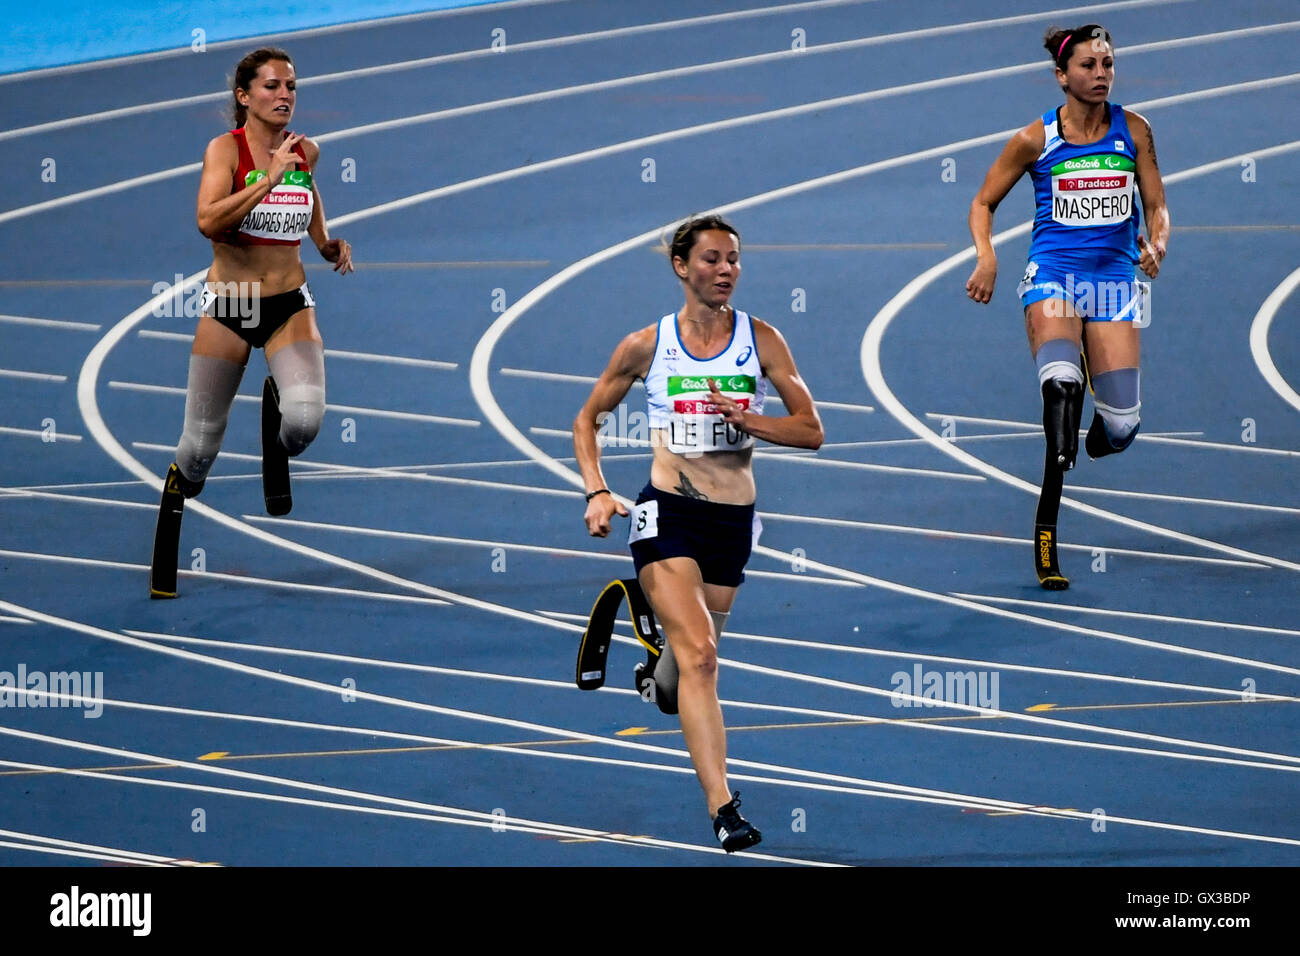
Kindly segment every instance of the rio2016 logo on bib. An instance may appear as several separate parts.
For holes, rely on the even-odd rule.
[[[1069,226],[1113,225],[1125,221],[1134,211],[1135,163],[1124,155],[1100,154],[1067,160],[1052,166],[1052,216],[1054,221]]]

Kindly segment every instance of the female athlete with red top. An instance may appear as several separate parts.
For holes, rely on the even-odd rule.
[[[263,479],[267,511],[277,516],[291,510],[288,457],[300,454],[317,435],[325,408],[324,350],[300,254],[301,238],[309,235],[322,256],[342,275],[353,270],[349,243],[329,237],[320,196],[311,176],[319,157],[319,147],[304,135],[288,131],[296,100],[296,74],[288,52],[265,47],[249,54],[238,63],[232,85],[235,129],[212,140],[205,151],[197,204],[197,228],[212,241],[213,263],[209,269],[190,359],[183,433],[165,481],[154,547],[150,592],[154,598],[175,597],[178,541],[184,500],[198,494],[220,449],[230,410],[252,348],[263,348],[270,373],[264,385],[262,419]]]

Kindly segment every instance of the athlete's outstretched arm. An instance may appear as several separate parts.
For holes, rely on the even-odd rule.
[[[588,493],[607,487],[600,465],[597,440],[598,416],[612,411],[625,397],[637,378],[642,377],[648,372],[655,346],[658,326],[652,325],[625,337],[616,348],[609,363],[574,420],[573,427],[575,455]],[[628,511],[610,494],[600,494],[590,499],[586,507],[585,519],[590,535],[604,537],[609,533],[612,515],[628,516]]]
[[[319,159],[319,147],[313,140],[304,138],[302,145],[309,169],[312,174],[312,188],[314,203],[312,218],[308,228],[308,233],[323,258],[327,261],[335,264],[334,271],[344,274],[354,271],[351,255],[351,246],[344,240],[330,238],[321,196],[316,186],[315,172]]]
[[[788,345],[779,331],[767,323],[755,318],[753,324],[756,346],[763,365],[763,373],[777,390],[787,410],[787,416],[778,417],[755,413],[741,408],[737,403],[718,392],[715,381],[710,377],[711,399],[727,422],[756,437],[774,444],[815,449],[820,447],[824,439],[824,431],[809,390],[799,374]]]
[[[1137,182],[1143,206],[1143,214],[1147,225],[1148,239],[1139,235],[1140,253],[1139,266],[1148,277],[1155,278],[1166,253],[1171,224],[1155,150],[1153,135],[1148,121],[1138,113],[1126,110],[1125,114],[1133,137],[1137,152],[1136,163]]]
[[[982,185],[972,202],[969,215],[969,228],[977,251],[977,264],[965,286],[968,296],[976,302],[987,304],[991,300],[997,273],[997,258],[992,242],[993,215],[997,207],[1042,152],[1045,141],[1045,131],[1040,118],[1014,135],[990,168]]]

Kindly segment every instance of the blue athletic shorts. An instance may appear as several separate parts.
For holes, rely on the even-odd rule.
[[[1149,325],[1149,285],[1135,280],[1133,262],[1108,252],[1104,256],[1086,255],[1039,254],[1030,260],[1017,291],[1025,308],[1037,302],[1050,299],[1068,301],[1085,321],[1132,321],[1141,326]]]
[[[744,579],[743,569],[761,530],[753,505],[733,505],[695,499],[662,490],[647,483],[630,512],[631,522],[629,542],[637,574],[648,564],[673,557],[689,557],[697,562],[704,583],[732,587],[740,586]]]

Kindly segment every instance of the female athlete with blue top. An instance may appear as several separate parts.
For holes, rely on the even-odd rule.
[[[1151,129],[1145,118],[1107,100],[1115,76],[1111,36],[1100,25],[1090,24],[1069,31],[1049,29],[1044,44],[1053,59],[1066,102],[1018,132],[995,161],[971,206],[969,221],[978,261],[965,287],[970,298],[982,304],[990,302],[998,268],[991,237],[993,212],[1027,170],[1034,182],[1036,207],[1028,265],[1017,291],[1024,307],[1029,344],[1039,371],[1047,452],[1035,531],[1035,565],[1040,586],[1053,591],[1069,587],[1058,566],[1056,525],[1064,473],[1073,467],[1077,453],[1085,381],[1093,391],[1095,412],[1084,446],[1092,460],[1127,449],[1138,432],[1140,401],[1140,328],[1149,321],[1145,284],[1134,281],[1134,265],[1154,279],[1165,256],[1170,224]],[[1140,196],[1150,238],[1139,235],[1136,197]]]
[[[757,534],[752,456],[756,438],[786,446],[818,448],[824,438],[820,419],[783,336],[772,326],[729,305],[740,271],[740,239],[735,229],[718,216],[691,219],[677,229],[670,250],[672,267],[685,293],[684,307],[623,338],[574,422],[575,454],[588,491],[585,521],[591,536],[608,536],[613,516],[630,514],[612,495],[601,472],[597,439],[598,417],[615,409],[638,377],[645,382],[653,451],[650,479],[632,509],[629,541],[641,589],[664,629],[667,643],[655,669],[656,676],[675,661],[677,672],[676,696],[684,739],[705,795],[717,838],[728,853],[759,843],[760,831],[741,817],[727,784],[725,727],[717,695],[717,645]],[[786,416],[763,414],[768,381],[785,404]]]

